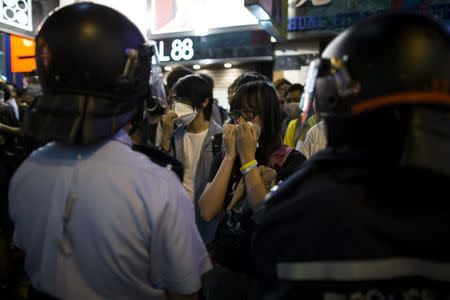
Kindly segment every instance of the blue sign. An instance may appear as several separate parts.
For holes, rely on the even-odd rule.
[[[361,19],[371,15],[382,14],[393,11],[389,9],[383,10],[362,12],[344,13],[327,16],[297,16],[288,19],[288,32],[322,30],[336,30],[346,28],[350,26]],[[431,5],[427,11],[418,11],[426,14],[430,14],[435,17],[444,21],[450,21],[450,4],[434,4],[436,5]],[[415,8],[409,11],[417,11]]]

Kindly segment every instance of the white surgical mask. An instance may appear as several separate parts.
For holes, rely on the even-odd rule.
[[[291,102],[289,103],[285,103],[284,106],[284,111],[290,116],[288,117],[294,118],[298,117],[300,111],[299,106],[299,102]]]
[[[198,115],[197,111],[192,108],[192,106],[182,103],[178,102],[174,102],[174,111],[177,115],[177,120],[176,118],[175,123],[179,126],[185,125],[186,126],[190,124],[197,116]]]

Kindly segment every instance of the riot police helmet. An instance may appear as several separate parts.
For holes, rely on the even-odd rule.
[[[320,58],[311,63],[305,89],[306,97],[302,97],[301,108],[305,111],[311,111],[312,101],[316,98],[318,114],[325,120],[328,146],[335,147],[364,147],[389,152],[396,161],[416,161],[412,164],[442,164],[442,160],[448,159],[442,149],[449,149],[450,131],[449,113],[450,109],[450,42],[448,30],[438,21],[426,15],[406,12],[397,12],[367,18],[338,35],[325,49]]]
[[[152,110],[167,106],[155,44],[146,40],[136,25],[126,17],[112,8],[89,2],[80,2],[59,8],[49,14],[39,27],[36,39],[36,53],[37,71],[42,87],[43,94],[34,101],[24,125],[24,133],[43,140],[59,140],[75,144],[89,144],[110,137],[127,124],[134,117],[143,117],[146,109]]]

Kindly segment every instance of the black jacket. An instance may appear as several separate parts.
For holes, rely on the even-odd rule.
[[[318,154],[302,166],[301,170],[284,182],[268,201],[266,207],[255,216],[256,228],[252,248],[252,254],[266,299],[428,299],[447,299],[450,294],[450,216],[448,190],[450,178],[423,170],[390,166],[379,158],[360,153],[346,151],[340,152],[329,149]]]

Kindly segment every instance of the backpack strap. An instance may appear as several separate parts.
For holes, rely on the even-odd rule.
[[[222,147],[222,141],[223,133],[218,133],[213,136],[212,145],[212,147],[213,157],[217,156],[215,155],[220,152]]]

